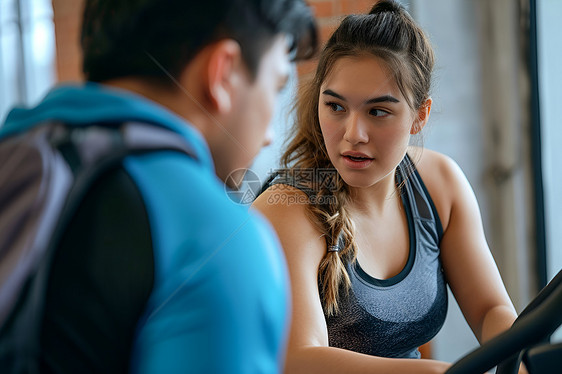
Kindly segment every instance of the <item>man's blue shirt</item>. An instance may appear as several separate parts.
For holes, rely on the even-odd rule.
[[[39,105],[31,109],[13,109],[0,129],[0,138],[25,130],[49,120],[58,120],[73,126],[81,126],[93,123],[117,123],[125,121],[149,122],[175,131],[189,144],[196,154],[195,158],[175,152],[162,151],[149,154],[126,157],[124,167],[138,188],[144,201],[150,224],[154,258],[154,284],[143,317],[139,320],[131,358],[131,372],[144,373],[162,372],[219,373],[278,373],[282,368],[285,350],[289,308],[287,269],[278,241],[269,225],[261,217],[230,200],[221,181],[215,176],[213,162],[207,145],[198,131],[175,114],[149,100],[131,93],[90,83],[79,86],[61,86],[51,91]]]

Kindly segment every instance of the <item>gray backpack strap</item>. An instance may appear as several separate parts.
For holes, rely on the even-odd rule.
[[[25,278],[35,269],[46,248],[45,244],[53,231],[56,224],[55,218],[59,215],[74,178],[61,155],[53,151],[51,138],[63,129],[55,123],[33,129],[29,132],[12,137],[0,143],[0,201],[0,327],[4,323],[15,304],[25,282]]]
[[[134,154],[166,150],[182,152],[196,159],[195,153],[177,133],[155,125],[131,122],[118,125],[92,125],[71,128],[59,123],[46,123],[31,130],[0,141],[0,207],[0,366],[10,372],[37,372],[37,360],[45,291],[52,257],[62,234],[91,185],[101,174],[120,164],[124,157]]]

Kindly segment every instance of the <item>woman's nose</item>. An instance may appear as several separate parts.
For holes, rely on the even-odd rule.
[[[348,117],[346,121],[345,128],[344,140],[352,144],[366,143],[369,139],[367,132],[366,126],[362,121],[359,114],[351,113]]]

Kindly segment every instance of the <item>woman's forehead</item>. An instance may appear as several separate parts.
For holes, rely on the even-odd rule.
[[[321,85],[320,93],[329,88],[343,95],[364,96],[391,94],[394,96],[402,96],[396,82],[395,75],[383,59],[375,56],[362,55],[360,56],[347,56],[337,59],[332,66]]]

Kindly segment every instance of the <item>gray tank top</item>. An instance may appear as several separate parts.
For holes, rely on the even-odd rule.
[[[418,347],[431,340],[442,327],[446,316],[448,303],[446,284],[442,270],[439,245],[442,235],[442,226],[433,202],[420,176],[410,159],[407,155],[396,170],[396,182],[399,186],[402,182],[401,197],[407,218],[410,244],[408,261],[400,273],[391,278],[382,280],[371,277],[361,267],[357,261],[346,264],[351,283],[351,290],[339,300],[340,312],[334,316],[326,316],[329,341],[329,345],[361,353],[377,356],[399,358],[420,358]],[[285,177],[272,180],[271,184],[287,184],[298,188],[299,184]],[[312,192],[302,189],[310,197]]]

